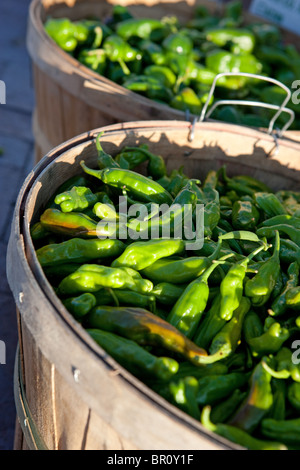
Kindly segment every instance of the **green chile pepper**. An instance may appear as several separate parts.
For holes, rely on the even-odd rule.
[[[146,39],[138,42],[138,49],[142,52],[143,56],[143,60],[147,63],[145,64],[154,65],[165,65],[166,63],[166,57],[164,52],[161,46],[158,44],[152,41]]]
[[[246,398],[247,392],[243,392],[238,389],[233,391],[232,395],[222,402],[217,404],[212,408],[211,415],[211,421],[216,424],[219,423],[224,423],[228,421],[245,398]]]
[[[162,43],[162,46],[166,51],[174,53],[181,55],[188,55],[192,52],[193,44],[192,40],[187,35],[183,34],[180,32],[176,33],[172,33],[165,38]]]
[[[261,335],[257,337],[249,339],[248,342],[253,356],[257,357],[261,357],[267,354],[273,354],[277,353],[290,336],[289,330],[281,325],[280,323],[275,322]]]
[[[289,278],[283,290],[280,294],[273,302],[270,309],[268,311],[269,315],[276,317],[284,314],[289,306],[286,301],[286,297],[289,290],[297,287],[299,280],[299,266],[297,262],[292,262],[288,269],[288,274]]]
[[[246,384],[249,378],[249,374],[239,373],[232,372],[225,375],[209,376],[201,378],[198,382],[199,386],[197,397],[197,403],[201,406],[209,405],[213,405],[221,401],[226,398],[238,388],[239,388]]]
[[[289,402],[292,406],[294,408],[299,412],[300,410],[300,383],[293,382],[293,383],[289,385],[287,393],[287,397]]]
[[[135,273],[121,268],[114,268],[105,266],[90,264],[83,264],[79,269],[62,280],[59,286],[59,292],[64,295],[70,295],[77,294],[81,292],[89,292],[91,293],[99,291],[102,287],[107,287],[125,289],[129,289],[143,293],[151,291],[153,287],[152,283],[145,279],[140,279],[135,277]]]
[[[143,39],[151,39],[151,34],[156,30],[162,30],[163,26],[162,22],[160,20],[144,18],[142,19],[130,18],[117,24],[116,29],[116,34],[126,41],[127,41],[132,37],[137,37]]]
[[[143,346],[150,345],[162,348],[177,354],[192,363],[198,364],[198,359],[207,355],[206,351],[196,346],[184,335],[166,321],[144,309],[131,307],[122,307],[98,306],[91,310],[84,322],[88,328],[101,329],[127,338]]]
[[[243,72],[255,74],[262,72],[262,65],[259,61],[254,55],[245,53],[239,54],[233,54],[229,52],[219,49],[211,52],[206,56],[206,64],[207,68],[217,73],[239,72]],[[235,83],[234,87],[237,89],[243,87],[247,80],[243,77],[237,77],[232,81],[226,80],[226,87],[230,86],[230,83]]]
[[[263,418],[267,415],[273,404],[273,394],[271,386],[272,376],[266,371],[261,362],[256,365],[256,366],[251,374],[250,383],[250,389],[248,394],[244,401],[229,422],[230,425],[235,426],[251,434],[259,425]]]
[[[131,169],[144,161],[148,161],[147,172],[148,170],[148,176],[152,176],[154,180],[158,180],[166,176],[167,172],[166,167],[164,160],[160,155],[154,154],[148,150],[148,149],[144,144],[138,148],[134,147],[125,147],[119,157],[119,161],[122,162],[124,157],[124,151],[126,156],[126,160],[130,162],[127,169]]]
[[[106,306],[104,305],[113,306],[132,306],[147,309],[153,313],[157,312],[156,311],[156,300],[155,296],[150,293],[143,293],[130,290],[120,289],[103,288],[98,291],[93,293],[96,300],[96,306]]]
[[[101,170],[94,170],[89,168],[81,161],[81,166],[86,173],[99,179],[104,183],[110,186],[118,188],[125,188],[135,196],[142,201],[148,202],[152,202],[160,204],[166,203],[170,205],[173,201],[172,196],[161,186],[156,182],[140,174],[130,170],[115,168],[108,168]]]
[[[239,306],[243,295],[244,287],[244,282],[247,272],[248,265],[251,259],[266,248],[262,246],[254,251],[246,258],[241,261],[239,261],[232,266],[230,268],[228,272],[222,281],[220,287],[221,298],[220,311],[219,315],[223,319],[228,321],[231,320],[233,313]]]
[[[287,307],[291,309],[296,309],[294,310],[299,311],[300,309],[300,287],[298,286],[296,287],[294,287],[288,290],[286,294],[286,303]]]
[[[254,310],[250,310],[247,314],[244,320],[243,327],[243,335],[246,342],[247,344],[252,338],[256,338],[261,336],[264,332],[264,327],[262,321],[260,317]]]
[[[87,67],[101,75],[104,75],[105,73],[107,62],[107,57],[105,51],[102,49],[94,49],[90,50],[81,50],[78,55],[78,61]]]
[[[64,51],[68,52],[72,52],[77,48],[78,42],[75,37],[76,27],[73,22],[66,18],[54,19],[51,18],[46,21],[45,25],[45,29],[48,34]]]
[[[145,75],[133,75],[123,82],[122,86],[132,91],[145,95],[147,98],[160,101],[167,103],[171,102],[173,98],[173,94],[171,89],[166,86],[157,78],[153,76]]]
[[[136,375],[141,377],[145,376],[156,377],[162,380],[168,380],[178,371],[178,362],[171,358],[155,356],[133,341],[119,336],[109,332],[96,329],[86,329],[87,333],[109,354],[124,367]]]
[[[276,216],[285,215],[286,211],[284,207],[276,196],[276,195],[271,193],[267,193],[257,192],[254,197],[257,205],[265,214],[267,218],[271,218]]]
[[[184,225],[184,220],[191,219],[193,209],[197,203],[196,196],[187,184],[177,195],[169,207],[165,206],[165,210],[160,217],[157,214],[149,220],[139,221],[141,220],[136,219],[129,221],[128,225],[129,233],[132,231],[131,238],[138,239],[159,238],[168,238],[172,237],[175,239],[192,239],[195,235],[192,228],[189,224]]]
[[[256,207],[249,201],[237,201],[233,203],[232,214],[232,222],[234,229],[252,230],[256,227],[258,223],[260,218],[260,214]]]
[[[125,249],[125,245],[122,241],[115,239],[93,239],[87,240],[79,238],[75,238],[62,242],[43,246],[36,251],[37,257],[42,267],[47,267],[56,266],[67,263],[85,263],[91,260],[102,259],[119,256]]]
[[[104,151],[100,142],[101,137],[105,134],[104,133],[103,131],[98,134],[96,138],[97,158],[97,162],[98,166],[100,169],[109,168],[119,168],[119,165],[113,157]]]
[[[60,206],[61,212],[81,212],[86,209],[94,205],[98,200],[97,195],[92,192],[89,188],[85,187],[73,187],[71,190],[61,193],[56,196],[54,201],[56,205]]]
[[[206,365],[204,367],[200,367],[191,363],[187,361],[183,362],[179,361],[179,367],[178,371],[174,377],[174,379],[183,378],[189,376],[195,377],[198,380],[204,377],[210,376],[225,375],[228,373],[228,367],[224,363],[218,362],[214,364]]]
[[[219,423],[215,424],[210,421],[210,417],[211,407],[208,405],[203,408],[201,415],[201,422],[204,427],[209,430],[237,444],[250,450],[287,450],[287,447],[282,443],[281,443],[278,435],[278,442],[275,442],[268,440],[259,439],[255,438],[248,433],[243,430],[231,425],[227,424]]]
[[[185,377],[176,381],[172,381],[169,385],[169,390],[171,394],[173,403],[179,408],[195,419],[199,421],[200,417],[200,410],[196,400],[197,393],[199,387],[197,379],[194,377]]]
[[[147,160],[147,155],[143,152],[140,151],[140,147],[136,147],[132,148],[128,147],[124,147],[120,153],[116,155],[115,160],[119,165],[122,168],[131,170]]]
[[[276,238],[273,255],[260,267],[257,274],[253,278],[248,280],[245,285],[245,295],[250,298],[253,304],[261,306],[265,304],[269,299],[276,284],[276,282],[280,273],[280,260],[279,256],[280,248],[280,243],[279,232],[275,231]],[[257,236],[263,236],[262,234],[257,232]]]
[[[167,321],[184,333],[189,338],[193,337],[203,314],[206,308],[209,296],[209,290],[208,281],[211,274],[222,261],[216,261],[214,265],[213,263],[201,276],[190,283],[175,304],[167,318]]]
[[[115,235],[115,228],[111,227],[99,227],[96,221],[85,215],[86,214],[69,212],[70,213],[64,213],[56,209],[46,209],[44,213],[40,216],[40,221],[42,225],[47,231],[71,237],[91,238],[95,238],[99,236],[107,237]]]
[[[130,62],[135,60],[135,59],[139,58],[140,54],[138,50],[132,47],[117,34],[113,34],[106,38],[103,44],[103,48],[109,60],[113,62],[118,62],[122,68],[125,75],[129,75],[130,71],[127,66],[125,62]]]
[[[222,328],[213,339],[211,344],[209,348],[209,352],[212,356],[217,353],[222,353],[222,357],[225,358],[236,351],[241,342],[241,336],[243,323],[245,316],[249,311],[251,306],[251,302],[246,297],[242,297],[239,305],[233,313],[232,317]]]
[[[255,47],[256,42],[254,34],[250,30],[244,29],[232,29],[228,28],[224,29],[220,28],[210,29],[206,32],[206,39],[216,44],[217,46],[222,47],[226,46],[228,43],[232,44],[231,51],[235,53],[252,53]]]
[[[300,229],[298,229],[291,225],[278,224],[278,225],[270,227],[263,227],[257,230],[256,234],[260,237],[265,237],[269,239],[275,236],[275,232],[278,231],[288,236],[292,242],[293,242],[300,247]]]
[[[248,195],[254,197],[255,193],[260,192],[272,192],[270,188],[264,183],[254,178],[249,175],[237,175],[233,177],[229,178],[226,173],[226,166],[223,166],[220,170],[220,175],[222,175],[228,191],[235,191],[239,195]]]
[[[221,300],[221,296],[219,293],[213,301],[211,306],[204,316],[197,329],[193,338],[193,342],[197,345],[204,348],[204,349],[208,349],[213,339],[222,329],[225,325],[226,321],[221,318],[219,314]]]
[[[274,420],[274,419],[267,418],[262,421],[261,426],[261,433],[266,437],[270,439],[279,439],[288,446],[299,445],[300,441],[299,430],[300,422],[300,418],[292,419],[288,419],[281,421]]]
[[[294,217],[288,214],[284,214],[282,215],[276,216],[269,218],[265,220],[260,223],[259,228],[267,227],[271,227],[279,225],[290,225],[298,229],[300,229],[300,219],[296,217]]]
[[[62,302],[68,311],[79,321],[81,321],[83,317],[87,315],[92,308],[96,306],[96,299],[93,294],[89,293],[85,293],[79,296],[71,298],[63,299]]]
[[[293,363],[293,354],[291,350],[287,347],[282,347],[278,352],[274,358],[276,364],[273,369],[267,362],[264,366],[274,378],[286,380],[286,379],[290,378],[294,381],[300,383],[300,369],[298,365]]]
[[[273,405],[270,411],[266,417],[279,420],[284,420],[286,416],[286,385],[284,381],[273,378],[271,383],[273,391]]]
[[[189,257],[177,260],[160,259],[147,268],[142,270],[142,274],[153,282],[160,283],[165,281],[166,279],[173,284],[178,285],[185,284],[194,280],[204,272],[210,265],[210,259],[203,257]]]
[[[153,239],[155,240],[139,241],[135,242],[128,246],[119,257],[114,260],[111,265],[113,267],[130,267],[138,271],[142,270],[150,266],[158,260],[170,256],[183,253],[185,249],[185,244],[183,240],[177,239]]]
[[[155,297],[158,302],[164,305],[168,305],[170,306],[174,305],[183,292],[185,288],[184,286],[177,285],[167,282],[162,282],[155,285],[152,291],[152,293]]]
[[[193,114],[200,115],[203,106],[202,102],[198,96],[193,89],[189,87],[185,87],[178,92],[170,102],[170,106],[176,109],[183,111],[188,111]]]

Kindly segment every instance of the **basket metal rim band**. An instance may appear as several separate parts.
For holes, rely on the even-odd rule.
[[[14,370],[14,397],[18,420],[20,424],[24,437],[29,448],[29,450],[49,450],[44,441],[37,427],[32,415],[26,396],[25,389],[22,377],[21,365],[20,356],[20,348],[18,343],[16,351]]]

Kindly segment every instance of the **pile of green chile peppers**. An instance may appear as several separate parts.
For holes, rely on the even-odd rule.
[[[225,5],[222,13],[211,13],[204,7],[194,8],[191,12],[191,19],[184,24],[174,14],[160,19],[134,17],[129,7],[113,5],[110,18],[104,21],[98,18],[73,21],[67,18],[48,18],[45,23],[45,29],[48,34],[62,49],[92,70],[133,92],[186,113],[186,116],[195,115],[199,116],[215,78],[219,73],[242,72],[275,78],[295,92],[291,84],[300,76],[300,54],[294,45],[284,43],[280,29],[273,25],[266,24],[262,21],[248,24],[244,24],[242,2],[234,0]],[[283,103],[287,93],[282,88],[264,81],[255,80],[244,77],[232,76],[221,78],[217,81],[213,99],[244,99],[279,105]],[[229,106],[217,107],[212,117],[221,121],[256,127],[268,128],[273,112],[264,108],[237,107]],[[291,129],[300,129],[300,108],[291,101],[287,105],[296,112],[296,118]],[[278,119],[277,126],[287,123],[287,116],[283,114]]]
[[[300,215],[294,206],[300,203],[300,192],[282,189],[276,192],[250,175],[228,175],[225,167],[210,171],[200,179],[190,178],[182,168],[169,172],[162,156],[157,154],[146,144],[120,148],[114,156],[106,153],[102,146],[102,132],[95,138],[96,168],[90,168],[82,161],[82,172],[57,189],[31,227],[31,235],[37,258],[48,280],[64,307],[91,337],[119,363],[161,396],[207,428],[234,443],[251,450],[300,449],[300,277]],[[201,248],[184,236],[175,236],[174,228],[186,223],[182,216],[184,205],[188,205],[192,221],[198,203],[204,205],[205,238]],[[156,238],[150,236],[152,227],[159,230]],[[173,228],[167,237],[163,231],[168,225]],[[135,226],[137,238],[128,236]],[[124,201],[128,211],[124,220]],[[106,221],[114,222],[112,230]]]

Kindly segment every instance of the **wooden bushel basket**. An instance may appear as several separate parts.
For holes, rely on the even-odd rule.
[[[207,0],[163,0],[159,2],[151,0],[33,0],[30,6],[27,39],[27,47],[32,60],[35,89],[36,106],[33,121],[33,131],[36,145],[35,152],[36,162],[54,147],[82,133],[92,129],[116,123],[145,120],[186,120],[185,113],[132,92],[85,67],[57,46],[45,31],[43,25],[49,15],[56,17],[68,17],[73,20],[81,19],[89,15],[94,15],[104,19],[111,15],[113,5],[118,3],[128,6],[136,18],[151,17],[159,19],[166,15],[177,15],[182,23],[189,20],[193,15],[194,8],[198,5],[206,5],[212,13],[220,11],[222,4]],[[299,39],[297,35],[284,31],[284,39],[298,47]],[[258,19],[245,11],[244,18],[247,23]]]
[[[271,135],[254,130],[221,123],[197,123],[193,129],[190,123],[182,121],[145,121],[112,125],[91,131],[66,142],[46,155],[27,177],[19,194],[15,209],[7,255],[7,276],[18,310],[19,336],[19,351],[16,357],[15,384],[15,396],[18,419],[25,437],[23,448],[35,449],[40,448],[68,450],[92,449],[125,450],[137,449],[146,450],[216,450],[241,448],[218,436],[206,431],[201,424],[160,397],[118,364],[98,346],[63,306],[45,277],[36,257],[29,230],[30,224],[38,219],[48,199],[65,180],[81,172],[80,162],[83,158],[90,167],[97,167],[94,137],[103,129],[102,145],[105,150],[114,156],[121,146],[148,143],[150,150],[164,156],[169,171],[182,165],[186,174],[201,180],[210,169],[217,169],[226,164],[229,175],[248,174],[261,180],[276,190],[287,188],[300,191],[300,144],[284,139],[278,139],[277,144]]]

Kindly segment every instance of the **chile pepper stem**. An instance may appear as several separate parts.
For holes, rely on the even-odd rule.
[[[285,379],[289,378],[290,374],[288,371],[284,370],[280,371],[276,371],[271,368],[265,361],[262,361],[262,365],[265,370],[274,378],[279,379]]]
[[[86,173],[97,178],[101,180],[101,175],[103,174],[101,170],[96,170],[89,168],[86,166],[84,161],[81,161],[80,164],[83,169],[85,172]]]
[[[201,415],[201,422],[205,428],[213,432],[216,430],[217,426],[211,422],[210,417],[211,410],[211,406],[207,405],[203,407]]]
[[[215,269],[216,268],[221,265],[226,263],[226,260],[231,257],[234,256],[234,253],[230,254],[229,254],[223,257],[219,260],[213,260],[211,266],[202,274],[200,278],[202,282],[207,282],[209,277]]]
[[[280,235],[278,230],[276,230],[275,235],[275,244],[273,256],[279,260],[280,250]]]
[[[113,300],[114,301],[116,306],[119,307],[119,301],[117,297],[112,288],[109,288],[107,289],[110,295],[112,296]]]
[[[222,245],[222,240],[220,237],[218,240],[217,246],[213,253],[208,257],[209,260],[213,260],[216,259],[220,252]]]
[[[96,138],[96,146],[99,156],[103,151],[103,149],[100,142],[100,138],[103,136],[104,132],[103,131],[99,133]]]
[[[248,266],[247,265],[257,254],[266,249],[265,246],[266,245],[262,245],[246,257],[244,260],[240,261],[241,262],[239,264]],[[271,246],[270,244],[269,247]]]

